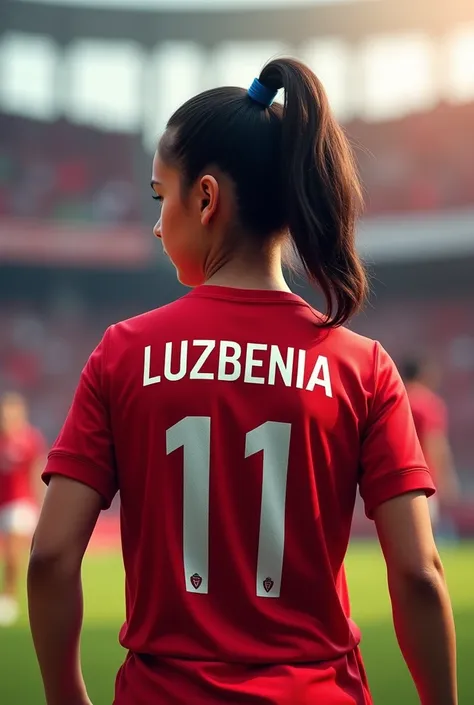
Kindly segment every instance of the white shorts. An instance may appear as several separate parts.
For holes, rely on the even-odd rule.
[[[38,511],[34,504],[26,500],[19,500],[0,507],[0,534],[11,534],[28,537],[33,535],[38,521]]]

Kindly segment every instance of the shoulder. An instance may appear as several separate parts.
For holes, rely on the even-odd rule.
[[[351,371],[362,387],[373,386],[373,382],[379,372],[388,369],[398,375],[395,364],[390,356],[378,340],[362,335],[346,325],[333,328],[314,328],[319,331],[314,339],[315,345],[324,351],[341,372]],[[305,304],[310,315],[306,314],[306,318],[311,318],[311,323],[324,322],[324,315],[309,304]]]
[[[346,327],[342,326],[328,331],[325,344],[330,352],[332,358],[337,361],[338,365],[342,368],[350,367],[357,371],[357,375],[373,375],[376,371],[377,366],[387,360],[391,360],[387,353],[378,341],[360,334]]]
[[[380,390],[391,388],[398,394],[405,393],[405,389],[393,359],[378,340],[362,335],[345,326],[341,326],[327,331],[321,331],[321,336],[318,340],[318,344],[327,356],[330,363],[331,371],[337,375],[350,400],[355,401],[362,394],[366,402],[370,407],[371,402]]]
[[[157,326],[176,318],[183,314],[183,309],[187,309],[190,300],[186,294],[175,301],[158,308],[118,322],[110,326],[104,337],[112,342],[116,342],[122,338],[126,338],[129,336],[135,336],[148,333],[152,330],[156,330]]]
[[[190,318],[189,308],[186,302],[188,297],[184,296],[176,301],[161,307],[115,323],[108,327],[96,349],[92,352],[85,369],[91,371],[94,381],[92,386],[99,386],[103,391],[107,388],[109,376],[119,373],[120,378],[128,375],[128,371],[136,369],[142,364],[144,351],[151,341],[167,340],[186,318]]]
[[[381,347],[380,343],[376,340],[360,334],[344,326],[341,326],[331,331],[331,333],[337,343],[349,348],[356,354],[367,355],[374,355],[376,351],[377,347]]]
[[[120,355],[125,352],[131,339],[135,341],[141,337],[145,337],[151,332],[157,333],[160,330],[169,330],[168,326],[173,319],[175,322],[182,313],[187,297],[185,296],[173,302],[130,318],[119,321],[109,326],[105,332],[102,339],[96,349],[107,359]]]

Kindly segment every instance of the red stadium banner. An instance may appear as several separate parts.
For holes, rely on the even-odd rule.
[[[15,219],[0,219],[0,263],[18,264],[71,265],[80,267],[87,266],[141,268],[158,256],[159,249],[154,249],[154,239],[150,230],[139,225],[111,226],[49,223],[37,220]]]

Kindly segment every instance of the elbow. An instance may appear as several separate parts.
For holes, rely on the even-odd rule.
[[[440,567],[433,565],[435,566],[427,566],[409,577],[409,584],[418,592],[427,596],[434,596],[439,594],[441,588],[445,585],[444,573],[441,565]]]
[[[440,592],[444,589],[445,584],[444,569],[440,557],[436,554],[433,558],[428,561],[415,565],[407,566],[401,569],[389,571],[388,578],[391,592],[407,592],[415,593],[426,596],[426,598],[438,596]]]
[[[68,550],[63,547],[44,547],[37,545],[33,542],[28,567],[28,581],[41,581],[45,578],[56,576],[68,577],[73,575],[80,571],[81,563],[78,559],[74,550]]]

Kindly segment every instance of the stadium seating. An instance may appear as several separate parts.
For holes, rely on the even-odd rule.
[[[139,138],[131,135],[107,133],[62,121],[50,124],[0,114],[0,216],[48,219],[100,223],[127,223],[143,218],[138,191],[146,186],[147,175],[134,176],[134,163],[148,163]],[[404,119],[375,123],[368,123],[358,120],[345,126],[355,150],[367,199],[367,214],[438,211],[471,205],[474,201],[474,141],[466,136],[474,121],[474,103],[462,105],[441,104],[428,113],[412,114]]]

